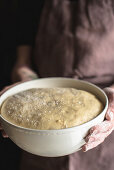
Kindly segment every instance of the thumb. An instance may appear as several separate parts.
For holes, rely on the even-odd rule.
[[[114,119],[114,111],[113,113],[110,107],[109,107],[106,114],[106,119],[109,121],[113,121]]]
[[[109,101],[109,103],[110,103],[114,102],[114,89],[109,87],[105,88],[104,87],[104,91],[108,97]]]

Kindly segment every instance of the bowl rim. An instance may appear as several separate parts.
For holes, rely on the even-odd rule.
[[[18,86],[25,84],[29,84],[31,82],[43,80],[52,80],[56,79],[55,80],[59,79],[60,81],[60,79],[63,80],[70,80],[77,81],[81,82],[85,84],[88,84],[98,89],[104,96],[106,101],[106,106],[105,104],[104,108],[100,114],[93,119],[87,122],[80,125],[74,126],[69,128],[59,129],[41,130],[37,129],[26,128],[21,126],[19,126],[14,124],[10,122],[3,117],[2,116],[0,113],[0,119],[1,119],[6,122],[9,126],[12,126],[16,128],[17,129],[18,129],[31,132],[43,132],[41,133],[45,132],[43,133],[47,132],[45,133],[49,132],[47,133],[52,132],[61,132],[72,131],[80,129],[90,125],[93,122],[101,117],[104,112],[104,111],[108,109],[108,98],[106,94],[101,88],[94,84],[83,80],[73,79],[74,78],[58,77],[46,77],[48,78],[43,78],[32,80],[25,82],[21,82],[23,83],[18,84],[15,86],[9,89],[0,96],[0,100],[2,96],[9,91]],[[0,109],[1,111],[1,107],[4,101],[2,101],[2,103],[0,105]]]

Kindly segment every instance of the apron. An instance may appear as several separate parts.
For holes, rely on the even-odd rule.
[[[84,0],[46,0],[43,11],[41,17],[40,24],[36,38],[36,46],[34,50],[34,61],[33,61],[39,77],[69,77],[81,79],[94,83],[102,87],[112,84],[114,81],[114,26],[113,5],[111,1],[103,0],[90,0],[92,1]],[[112,133],[102,144],[95,148],[85,153],[81,151],[63,157],[51,158],[42,157],[33,155],[23,151],[20,170],[75,170],[114,170],[114,160],[113,162],[114,154],[114,133]]]
[[[114,11],[112,8],[114,5],[114,1],[110,0],[90,0],[92,1],[84,0],[46,0],[45,3],[41,18],[40,25],[36,38],[36,44],[34,57],[34,61],[39,77],[69,77],[81,79],[86,80],[99,86],[102,87],[108,86],[114,82],[114,28],[114,17],[113,13]]]

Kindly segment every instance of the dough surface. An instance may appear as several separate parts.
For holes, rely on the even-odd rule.
[[[21,92],[7,98],[4,102],[1,109],[1,114],[4,118],[10,122],[19,126],[25,127],[27,128],[45,130],[56,129],[60,129],[67,128],[75,126],[80,125],[91,120],[97,116],[103,110],[103,106],[101,102],[92,94],[82,90],[78,90],[73,88],[35,88],[37,89],[32,89]]]

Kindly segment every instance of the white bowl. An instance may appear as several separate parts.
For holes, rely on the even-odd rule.
[[[89,129],[93,126],[97,124],[98,124],[104,120],[104,117],[108,107],[108,99],[106,95],[103,90],[102,90],[98,87],[90,83],[84,81],[72,79],[70,78],[41,78],[43,79],[34,80],[17,85],[14,87],[6,91],[0,98],[0,108],[4,100],[8,97],[14,94],[28,89],[35,88],[57,87],[69,87],[84,90],[94,94],[95,95],[99,98],[104,105],[104,110],[97,117],[90,121],[79,126],[75,126],[75,127],[57,130],[37,130],[20,127],[15,125],[11,123],[6,120],[0,115],[0,119],[2,126],[9,137],[14,143],[24,150],[25,150],[33,154],[42,156],[53,157],[62,156],[70,154],[80,150],[81,146],[85,143],[84,139],[87,134]]]

